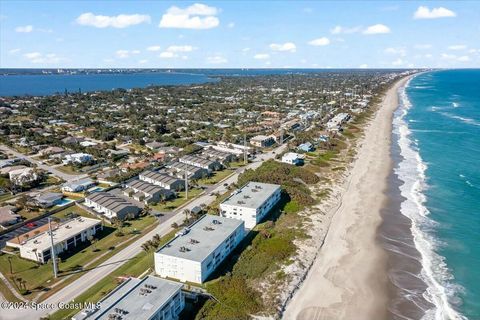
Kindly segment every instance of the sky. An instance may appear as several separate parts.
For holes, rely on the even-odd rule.
[[[480,2],[472,1],[246,1],[108,1],[34,1],[0,0],[0,68],[260,68],[413,68],[430,67],[437,68],[480,67]]]

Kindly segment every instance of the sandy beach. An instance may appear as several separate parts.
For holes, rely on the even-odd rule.
[[[409,78],[403,78],[395,83],[385,94],[381,106],[365,129],[365,135],[359,146],[357,157],[345,183],[337,205],[332,210],[332,219],[324,242],[305,280],[288,304],[282,319],[293,320],[350,319],[366,320],[387,318],[388,293],[387,258],[386,253],[377,240],[377,230],[382,220],[381,211],[386,199],[387,180],[392,167],[390,148],[393,113],[398,105],[397,91]]]

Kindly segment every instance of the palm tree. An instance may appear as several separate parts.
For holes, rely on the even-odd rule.
[[[146,252],[148,252],[150,248],[148,243],[146,242],[145,244],[144,242],[141,246],[142,249]]]
[[[188,220],[188,218],[191,213],[192,212],[188,209],[186,209],[182,212],[185,214],[185,220]]]

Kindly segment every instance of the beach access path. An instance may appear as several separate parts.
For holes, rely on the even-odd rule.
[[[399,80],[387,91],[379,108],[365,130],[365,136],[358,146],[358,153],[337,206],[333,209],[335,212],[325,240],[304,282],[287,305],[282,319],[289,320],[354,319],[359,320],[385,319],[388,302],[388,278],[386,270],[386,254],[376,240],[377,229],[382,220],[380,213],[386,199],[387,178],[392,168],[390,153],[393,114],[398,105],[398,89],[408,81],[408,77]]]

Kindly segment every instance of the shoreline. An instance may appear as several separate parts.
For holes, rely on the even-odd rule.
[[[388,303],[391,292],[387,270],[387,253],[378,240],[378,230],[382,222],[381,212],[387,203],[388,178],[393,169],[393,162],[391,156],[392,130],[393,115],[399,104],[398,91],[413,75],[409,75],[396,81],[386,92],[379,107],[365,129],[363,138],[357,147],[358,153],[345,181],[335,198],[337,205],[331,208],[323,215],[331,216],[331,223],[327,228],[325,237],[308,272],[286,306],[283,318],[288,320],[327,319],[377,319],[386,318],[388,313]]]

